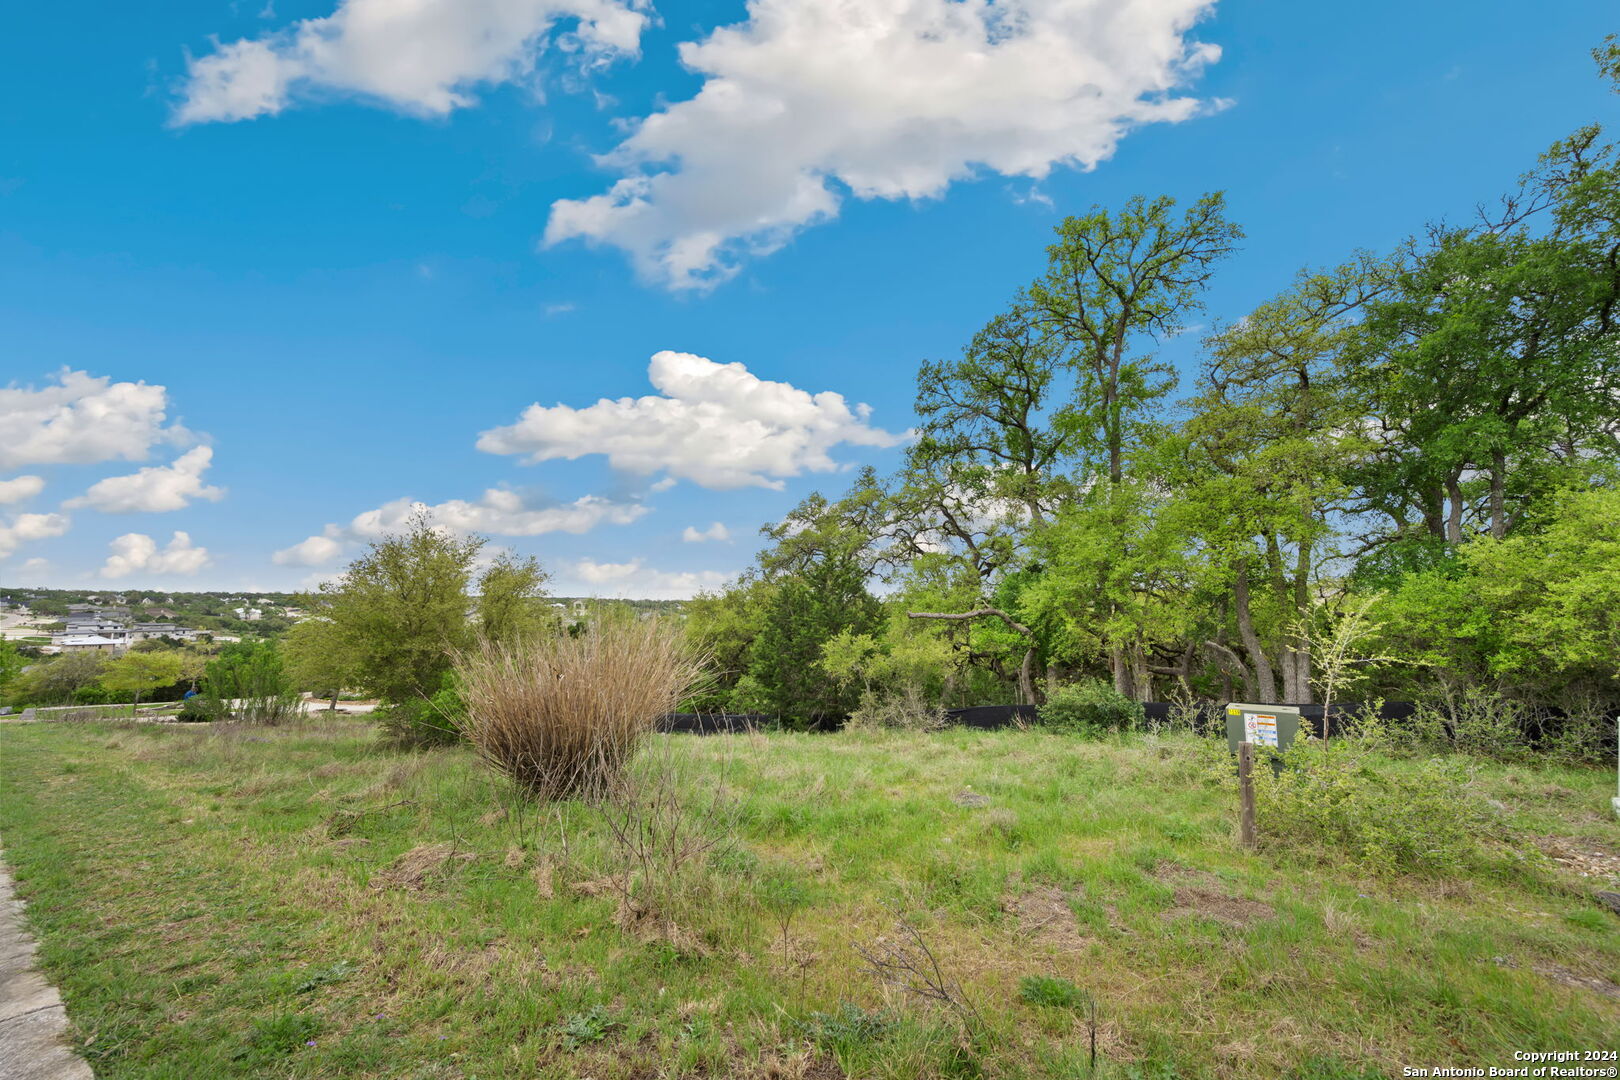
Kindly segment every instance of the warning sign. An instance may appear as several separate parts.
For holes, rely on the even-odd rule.
[[[1257,745],[1278,747],[1277,718],[1275,714],[1244,713],[1246,741]]]

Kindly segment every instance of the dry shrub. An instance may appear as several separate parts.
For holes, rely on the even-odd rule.
[[[601,620],[579,636],[562,635],[494,644],[486,642],[457,656],[456,667],[467,711],[465,734],[481,758],[533,796],[544,799],[599,795],[623,775],[625,765],[665,713],[670,713],[695,684],[702,670],[701,660],[686,648],[677,627],[654,618],[634,621]]]
[[[602,790],[594,804],[606,828],[615,872],[595,881],[573,883],[572,889],[590,895],[613,895],[619,900],[615,920],[620,928],[645,940],[662,940],[695,955],[706,948],[691,926],[712,921],[712,913],[727,909],[726,885],[714,871],[716,859],[732,851],[740,809],[728,782],[729,768],[723,764],[718,774],[694,768],[688,757],[677,753],[672,740],[682,736],[664,735]]]

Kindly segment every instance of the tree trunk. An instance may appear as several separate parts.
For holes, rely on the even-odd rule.
[[[1144,702],[1151,700],[1152,678],[1147,663],[1147,657],[1139,644],[1132,646],[1130,654],[1132,669],[1133,692],[1131,696],[1137,701]]]
[[[1276,701],[1277,688],[1271,664],[1261,644],[1253,624],[1250,603],[1247,560],[1239,560],[1235,568],[1233,595],[1239,635],[1253,665],[1257,705]]]
[[[1309,592],[1309,582],[1313,551],[1312,543],[1303,540],[1298,548],[1293,586],[1293,606],[1297,625],[1293,633],[1297,646],[1294,657],[1295,696],[1290,698],[1291,703],[1306,704],[1312,703],[1313,694],[1310,683],[1311,660],[1308,624],[1310,603]]]
[[[1505,505],[1505,452],[1499,449],[1492,452],[1490,500],[1490,536],[1500,539],[1505,535],[1506,528]]]
[[[1112,678],[1115,689],[1120,695],[1131,697],[1130,672],[1126,664],[1124,650],[1116,645],[1109,649],[1109,658]]]
[[[1452,474],[1446,481],[1446,489],[1450,502],[1446,525],[1446,540],[1453,545],[1460,545],[1462,541],[1463,500],[1460,485],[1460,471]]]
[[[1206,649],[1228,662],[1220,665],[1223,678],[1223,686],[1226,700],[1230,701],[1233,697],[1233,689],[1230,669],[1235,668],[1244,684],[1246,699],[1251,702],[1259,703],[1259,694],[1250,670],[1236,653],[1223,643],[1211,640],[1205,642]]]

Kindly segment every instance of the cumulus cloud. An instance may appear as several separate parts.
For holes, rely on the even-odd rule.
[[[211,563],[207,548],[193,545],[189,534],[183,531],[175,531],[167,545],[161,549],[150,535],[136,533],[124,534],[109,543],[110,554],[99,573],[104,578],[112,579],[136,574],[192,576]]]
[[[273,554],[272,561],[278,564],[313,566],[330,562],[343,553],[346,544],[374,540],[403,530],[413,513],[425,512],[436,526],[455,532],[513,536],[533,536],[556,532],[583,534],[603,524],[630,524],[651,510],[637,502],[619,502],[599,496],[585,496],[570,503],[530,506],[519,493],[501,489],[487,489],[477,501],[453,500],[431,505],[404,497],[356,515],[347,526],[328,524],[323,532]]]
[[[64,535],[70,527],[70,518],[58,513],[25,513],[14,516],[8,523],[0,523],[0,558],[7,558],[24,543]]]
[[[725,489],[755,486],[781,490],[782,479],[808,471],[827,472],[839,468],[828,452],[841,443],[877,447],[892,447],[907,438],[868,425],[870,407],[860,403],[851,408],[842,395],[830,391],[812,394],[786,383],[761,380],[740,363],[722,364],[691,354],[661,350],[650,359],[649,380],[660,393],[637,398],[603,399],[588,407],[530,405],[515,424],[482,432],[476,446],[489,453],[523,455],[532,463],[603,453],[614,468],[641,476],[660,472],[710,488]]]
[[[112,382],[110,378],[65,369],[55,376],[55,384],[39,388],[11,386],[0,389],[0,415],[5,435],[0,440],[0,470],[38,464],[88,464],[119,459],[140,461],[154,443],[183,443],[191,440],[190,433],[177,424],[166,425],[167,388],[142,382]]]
[[[343,553],[343,545],[340,539],[327,535],[312,535],[299,543],[277,551],[272,556],[272,562],[278,565],[317,566],[331,562]]]
[[[44,478],[34,475],[25,475],[6,480],[0,480],[0,505],[19,502],[37,495],[43,490],[45,483]]]
[[[195,499],[218,501],[226,494],[222,488],[204,485],[201,476],[210,467],[213,451],[209,446],[199,446],[185,453],[168,466],[143,468],[135,474],[106,478],[92,485],[84,495],[70,500],[63,505],[69,508],[90,508],[107,513],[166,512],[182,509]]]
[[[42,573],[46,571],[50,568],[50,564],[49,560],[42,557],[34,557],[25,560],[20,569],[22,573]]]
[[[619,502],[599,496],[584,496],[572,502],[531,508],[519,493],[500,489],[487,489],[478,501],[452,500],[432,505],[402,498],[356,516],[347,531],[357,538],[372,539],[400,531],[414,511],[425,510],[437,525],[459,532],[476,532],[507,536],[533,536],[555,532],[582,534],[602,524],[629,524],[649,512],[649,507],[633,502]]]
[[[699,543],[711,541],[723,542],[731,540],[731,534],[724,524],[717,521],[705,530],[700,530],[693,526],[687,526],[683,532],[683,541],[690,543]]]
[[[777,249],[798,229],[836,216],[845,191],[862,200],[939,197],[951,183],[984,171],[1039,180],[1059,165],[1089,169],[1109,157],[1128,130],[1152,122],[1181,122],[1209,109],[1210,103],[1176,93],[1219,57],[1219,48],[1190,39],[1189,30],[1214,7],[1213,0],[915,0],[750,0],[747,20],[680,47],[682,63],[705,80],[695,96],[652,113],[598,163],[624,174],[603,194],[554,202],[544,238],[548,245],[578,237],[623,248],[645,278],[679,289],[707,287],[736,273],[741,257]]]
[[[572,576],[585,587],[579,590],[592,595],[634,599],[689,599],[700,591],[718,589],[734,576],[716,571],[662,571],[646,567],[641,559],[637,558],[625,563],[601,563],[586,558],[571,565]]]
[[[530,79],[541,52],[550,46],[579,67],[590,68],[636,52],[648,17],[646,0],[341,0],[331,15],[300,20],[272,35],[217,44],[211,53],[188,59],[187,81],[173,117],[175,124],[241,120],[279,112],[296,102],[334,93],[358,95],[409,112],[439,116],[473,103],[473,88]]]

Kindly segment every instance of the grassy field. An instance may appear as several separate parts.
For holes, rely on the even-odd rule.
[[[642,911],[621,895],[636,848],[614,840],[615,819],[583,805],[526,807],[461,748],[411,753],[385,749],[364,724],[335,719],[279,729],[66,723],[0,727],[0,836],[83,1051],[101,1077],[934,1077],[1400,1077],[1402,1066],[1512,1066],[1514,1051],[1611,1049],[1620,1027],[1620,921],[1589,900],[1617,853],[1609,771],[1479,765],[1468,786],[1500,811],[1523,857],[1448,876],[1374,874],[1336,853],[1271,842],[1248,854],[1235,844],[1235,809],[1209,746],[1184,735],[1095,744],[1035,732],[665,737],[649,757],[679,778],[676,850],[701,852],[685,862],[644,851],[657,912]],[[871,962],[918,965],[945,1001],[877,977]],[[668,822],[655,797],[628,824],[657,841]]]

